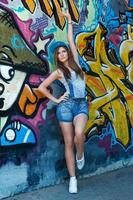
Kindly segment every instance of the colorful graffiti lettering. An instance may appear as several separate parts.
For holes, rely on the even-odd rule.
[[[90,101],[89,110],[90,108],[90,117],[88,123],[86,127],[86,134],[91,134],[91,129],[95,126],[104,126],[109,121],[111,121],[117,140],[121,142],[124,146],[128,146],[130,141],[131,127],[133,127],[133,113],[132,106],[133,94],[131,89],[127,85],[131,86],[132,80],[131,82],[130,78],[127,79],[125,68],[119,65],[117,57],[113,49],[109,49],[108,44],[107,37],[106,39],[107,32],[106,28],[100,23],[95,31],[91,32],[82,33],[77,36],[77,46],[80,54],[88,64],[91,70],[90,75],[86,74],[86,82],[88,90],[92,94],[90,98],[94,99]],[[121,43],[120,49],[120,53],[123,63],[127,63],[129,66],[129,60],[127,59],[131,50],[130,46],[128,46],[129,41],[127,39]],[[131,73],[129,71],[133,69],[129,68],[131,69],[128,71],[129,77],[131,77]],[[95,75],[91,75],[92,71]],[[127,50],[125,55],[125,49]]]
[[[53,69],[53,61],[51,57],[50,45],[57,40],[66,40],[65,33],[65,19],[59,13],[63,7],[67,6],[74,22],[74,32],[76,36],[75,40],[79,53],[81,63],[86,74],[86,83],[89,102],[89,119],[86,127],[85,134],[91,137],[95,132],[100,137],[106,127],[112,127],[117,142],[128,148],[131,144],[131,135],[133,124],[133,117],[132,98],[133,100],[132,87],[133,82],[132,51],[133,38],[132,29],[133,24],[132,17],[132,1],[104,1],[100,4],[96,1],[86,1],[86,4],[81,1],[66,0],[66,1],[53,0],[49,1],[31,1],[23,0],[16,4],[15,0],[11,2],[8,1],[0,3],[1,8],[0,17],[1,34],[0,39],[0,112],[2,122],[1,131],[3,133],[9,135],[13,138],[14,133],[11,128],[16,132],[19,131],[20,124],[28,127],[27,130],[30,129],[29,119],[34,121],[34,117],[41,115],[42,107],[40,112],[41,103],[44,99],[42,95],[36,92],[36,88],[49,72],[49,68]],[[10,116],[14,109],[17,110],[15,118]],[[33,134],[36,128],[31,124]],[[19,115],[23,116],[25,120],[21,121]],[[5,39],[4,33],[8,33]],[[11,126],[12,122],[16,125]],[[12,96],[11,100],[9,101],[10,96]]]
[[[47,16],[52,17],[52,15],[54,15],[56,23],[59,28],[63,29],[65,25],[65,20],[63,16],[59,15],[60,11],[61,13],[61,9],[63,6],[63,1],[56,0],[54,1],[49,2],[48,0],[39,0],[40,5],[42,10]],[[77,22],[78,22],[79,18],[79,14],[75,4],[73,0],[67,0],[68,8],[72,16],[72,19]],[[25,0],[22,0],[22,2],[25,7],[26,8],[32,13],[34,13],[36,6],[36,4],[34,0],[29,1]],[[52,3],[52,7],[51,5]]]
[[[103,170],[126,166],[132,164],[133,146],[133,108],[132,104],[133,100],[133,0],[20,0],[0,0],[0,163],[1,177],[7,177],[1,185],[0,190],[0,196],[4,198],[2,193],[12,196],[15,192],[31,190],[59,182],[67,177],[66,164],[64,157],[64,143],[59,124],[56,118],[56,105],[47,99],[40,93],[38,93],[36,89],[39,85],[55,68],[53,56],[53,50],[57,41],[67,42],[67,24],[65,18],[60,15],[61,10],[68,8],[72,18],[74,38],[79,54],[79,60],[85,75],[86,85],[86,97],[88,98],[89,116],[85,132],[86,139],[85,146],[86,165],[80,175],[103,172]],[[59,81],[55,81],[50,88],[51,93],[58,98],[64,92]],[[19,174],[18,179],[14,175],[15,173]],[[5,181],[9,179],[9,183]]]

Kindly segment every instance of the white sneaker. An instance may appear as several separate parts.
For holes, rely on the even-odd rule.
[[[78,161],[77,154],[76,155],[76,160],[77,168],[80,170],[84,167],[85,163],[85,161],[84,152],[83,155],[81,159],[79,160]]]
[[[76,177],[70,177],[69,186],[69,193],[74,193],[72,194],[77,193],[77,181]]]

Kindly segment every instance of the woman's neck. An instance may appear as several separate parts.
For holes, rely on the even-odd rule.
[[[70,70],[71,71],[72,70],[68,61],[67,60],[64,64],[64,66]]]
[[[65,63],[63,63],[65,67],[70,68],[69,63],[67,60]]]

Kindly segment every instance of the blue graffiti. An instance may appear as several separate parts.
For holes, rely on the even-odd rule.
[[[52,23],[52,27],[49,29],[44,30],[43,35],[45,36],[47,34],[53,33],[57,31],[57,30],[56,26]]]
[[[24,49],[25,47],[23,44],[21,37],[18,35],[14,35],[11,39],[11,43],[13,47],[13,48],[18,49]]]
[[[11,9],[14,10],[15,12],[19,12],[20,13],[24,11],[25,9],[24,8],[19,6],[17,9],[13,8]]]
[[[116,144],[117,146],[117,144],[121,146],[122,149],[126,152],[130,149],[132,149],[133,145],[133,129],[131,129],[131,145],[128,146],[128,148],[125,148],[117,139],[115,135],[114,130],[110,122],[109,122],[105,128],[102,128],[102,133],[98,136],[100,140],[104,140],[106,136],[107,137],[109,135],[111,135],[111,139],[110,148],[113,148]]]
[[[15,121],[13,122],[7,126],[6,127],[2,132],[1,134],[0,141],[0,146],[11,146],[21,144],[36,144],[36,138],[34,133],[31,128],[30,128],[18,121]]]
[[[128,6],[133,8],[133,0],[129,0],[128,2]]]

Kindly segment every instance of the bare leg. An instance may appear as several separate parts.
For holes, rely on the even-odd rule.
[[[66,162],[68,170],[70,176],[75,176],[75,165],[74,150],[74,137],[73,126],[71,122],[60,122],[60,125],[64,139],[65,145],[65,154]]]
[[[84,139],[85,141],[84,129],[88,119],[88,116],[84,114],[80,114],[78,115],[74,118],[74,121],[75,133],[74,142],[76,147],[77,153],[77,158],[80,160],[82,158],[84,150]]]

